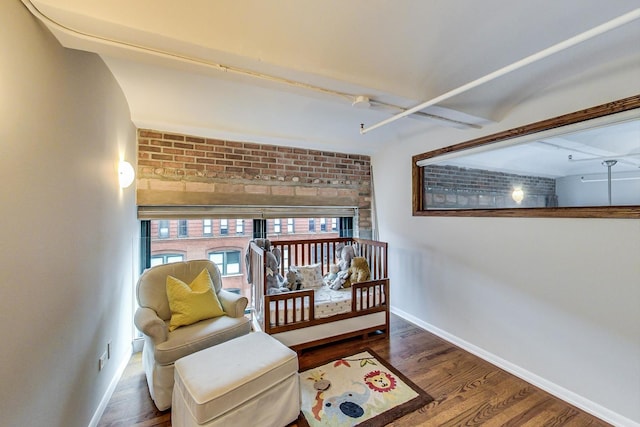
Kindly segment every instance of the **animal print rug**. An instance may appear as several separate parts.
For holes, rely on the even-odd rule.
[[[299,373],[302,398],[302,413],[310,426],[364,426],[383,425],[392,421],[431,402],[433,398],[405,377],[371,349],[366,349],[366,351],[337,359],[318,367]]]

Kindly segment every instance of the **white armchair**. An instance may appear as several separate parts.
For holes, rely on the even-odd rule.
[[[250,320],[243,315],[248,302],[245,297],[223,290],[219,269],[213,262],[206,260],[195,260],[161,265],[150,268],[141,275],[137,285],[137,298],[139,306],[136,312],[134,320],[136,327],[144,334],[143,364],[151,397],[159,410],[165,410],[171,407],[171,403],[174,380],[174,362],[182,357],[240,336],[250,332]],[[167,276],[170,275],[190,284],[205,267],[208,271],[214,286],[215,291],[226,315],[200,321],[191,325],[179,327],[170,333],[169,329],[171,314],[166,289]]]

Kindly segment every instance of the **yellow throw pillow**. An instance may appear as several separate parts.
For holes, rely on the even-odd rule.
[[[170,307],[172,314],[170,322],[169,330],[172,331],[181,326],[189,325],[202,320],[221,316],[225,314],[213,288],[213,284],[207,269],[205,268],[189,285],[178,279],[172,276],[167,276],[166,289]]]

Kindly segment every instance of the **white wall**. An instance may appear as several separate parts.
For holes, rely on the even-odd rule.
[[[0,424],[7,427],[42,426],[88,426],[119,367],[129,359],[132,334],[132,285],[137,267],[139,226],[136,219],[133,187],[121,191],[117,178],[117,163],[121,155],[135,163],[135,132],[123,94],[103,62],[95,55],[63,49],[47,31],[42,28],[19,1],[0,1],[0,52],[0,184],[0,272]],[[105,350],[108,339],[113,341],[114,354],[103,371],[98,372],[98,358]]]
[[[621,425],[640,425],[640,219],[461,218],[413,217],[411,213],[411,156],[444,146],[640,93],[639,61],[632,61],[634,67],[618,72],[613,64],[607,64],[607,72],[584,73],[590,78],[580,84],[564,82],[516,107],[495,125],[476,131],[437,128],[403,137],[373,158],[375,186],[381,239],[388,241],[393,309],[421,324],[525,376],[602,417]],[[406,124],[398,121],[398,130]]]

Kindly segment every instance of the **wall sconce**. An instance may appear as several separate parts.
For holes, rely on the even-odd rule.
[[[522,201],[524,197],[524,193],[522,189],[523,188],[515,188],[512,193],[512,199],[518,204],[520,204]]]
[[[135,174],[134,170],[132,166],[129,162],[123,160],[119,162],[118,169],[119,183],[121,188],[126,188],[130,186],[134,180]]]

